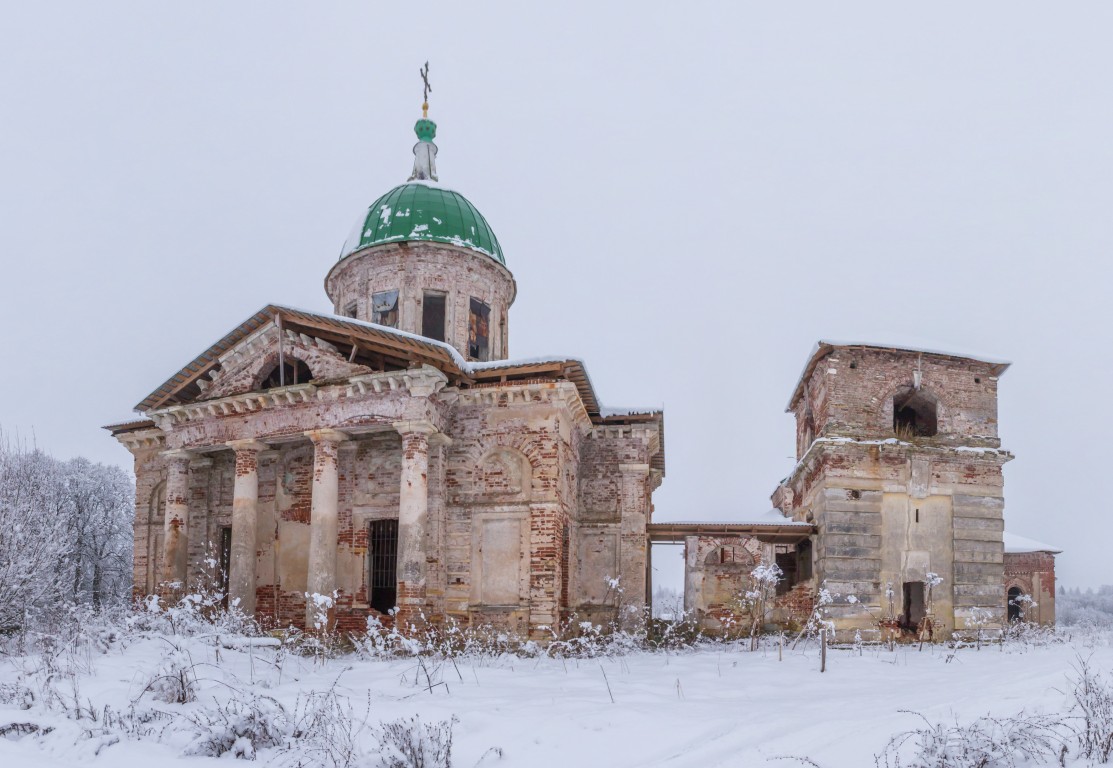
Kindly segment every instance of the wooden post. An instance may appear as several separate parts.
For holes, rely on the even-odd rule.
[[[821,673],[825,672],[827,652],[827,631],[825,627],[821,632]]]

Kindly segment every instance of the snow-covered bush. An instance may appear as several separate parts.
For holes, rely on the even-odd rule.
[[[320,765],[341,768],[366,764],[367,753],[360,743],[360,736],[367,728],[370,705],[369,699],[361,717],[353,708],[350,701],[337,695],[335,686],[326,691],[312,691],[299,695],[295,709],[290,741],[284,749],[293,760],[294,765]],[[307,756],[311,759],[307,762],[302,759]]]
[[[749,577],[751,587],[744,592],[741,598],[741,606],[746,613],[749,622],[748,633],[751,639],[751,651],[757,648],[757,636],[762,633],[776,594],[777,585],[782,580],[783,572],[776,563],[761,563],[752,570]]]
[[[1074,700],[1073,712],[1077,719],[1078,753],[1101,764],[1109,763],[1113,755],[1113,680],[1108,673],[1102,674],[1093,669],[1089,660],[1080,658],[1076,665],[1076,678],[1072,680],[1071,694]]]
[[[438,723],[423,723],[420,717],[415,716],[381,724],[376,731],[380,746],[379,763],[380,768],[452,768],[451,755],[453,728],[457,721],[455,717]]]
[[[207,554],[205,560],[205,566],[195,584],[176,601],[164,606],[161,598],[156,595],[149,595],[138,601],[126,619],[125,626],[128,631],[187,636],[214,635],[256,636],[262,633],[258,623],[240,609],[237,600],[225,601],[225,595],[220,587],[221,579],[215,559]]]
[[[176,646],[172,646],[163,657],[157,669],[144,688],[143,693],[151,693],[156,699],[168,703],[186,704],[196,700],[197,694],[196,666],[188,651]]]
[[[1021,765],[1047,765],[1058,762],[1068,751],[1069,730],[1059,717],[1021,714],[1004,718],[982,717],[966,725],[932,722],[917,713],[908,714],[918,714],[925,726],[894,735],[881,753],[875,756],[875,763],[880,768],[1014,768]]]
[[[237,758],[254,760],[259,749],[282,746],[289,734],[290,724],[288,715],[284,707],[274,698],[256,695],[244,696],[237,695],[211,709],[203,708],[190,712],[189,719],[199,734],[186,750],[186,754],[218,757],[229,754]]]

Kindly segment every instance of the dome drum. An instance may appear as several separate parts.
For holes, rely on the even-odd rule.
[[[507,312],[516,295],[516,284],[511,274],[504,266],[487,256],[470,249],[435,242],[406,241],[364,248],[337,263],[326,278],[325,288],[337,314],[393,327],[446,342],[468,359],[495,360],[508,358]]]

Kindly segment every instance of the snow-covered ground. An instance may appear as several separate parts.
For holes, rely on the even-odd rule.
[[[103,644],[85,643],[45,664],[42,655],[7,656],[0,664],[0,725],[26,723],[55,729],[47,734],[0,737],[0,766],[139,766],[213,764],[214,757],[184,756],[197,737],[197,726],[231,698],[273,697],[282,707],[265,702],[271,718],[295,720],[315,703],[306,699],[310,691],[337,693],[330,701],[356,729],[352,742],[366,754],[352,765],[375,766],[378,724],[418,714],[426,724],[455,719],[452,766],[576,766],[750,766],[784,756],[806,757],[823,768],[871,766],[892,735],[924,724],[903,710],[913,710],[933,721],[968,722],[982,715],[1011,716],[1022,712],[1067,713],[1069,681],[1082,656],[1104,674],[1113,669],[1113,639],[1108,630],[1079,632],[1069,642],[1036,647],[1022,644],[956,649],[944,646],[829,650],[827,672],[820,674],[817,647],[778,656],[775,646],[756,653],[726,645],[669,653],[636,652],[612,657],[569,659],[499,657],[376,660],[347,655],[320,662],[267,647],[225,648],[213,638],[123,634]],[[186,661],[196,679],[197,701],[185,705],[162,702],[148,686],[175,657]],[[260,749],[258,760],[285,765],[321,765],[322,754],[301,747]],[[807,765],[803,761],[785,760],[772,765]]]

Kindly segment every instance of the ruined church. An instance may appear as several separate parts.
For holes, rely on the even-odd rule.
[[[870,344],[821,343],[811,355],[787,406],[796,419],[796,465],[774,488],[771,511],[727,523],[653,522],[653,493],[665,476],[664,415],[657,409],[603,409],[582,361],[569,358],[514,360],[509,355],[509,315],[517,286],[492,227],[470,201],[437,181],[435,130],[424,106],[409,180],[380,196],[361,217],[323,280],[332,312],[313,312],[272,303],[251,314],[136,405],[143,418],[106,427],[135,456],[134,594],[168,594],[214,577],[232,602],[267,625],[312,627],[314,595],[334,596],[328,619],[339,629],[361,629],[371,616],[407,628],[453,620],[542,638],[569,617],[604,622],[625,606],[644,608],[651,594],[652,543],[681,543],[685,554],[685,604],[712,631],[726,627],[759,562],[781,566],[772,620],[797,624],[811,612],[821,587],[843,597],[828,608],[840,634],[876,632],[885,617],[908,630],[930,615],[941,633],[968,626],[986,611],[998,627],[1027,594],[1039,605],[1036,620],[1053,620],[1054,548],[1005,536],[1002,467],[1010,458],[997,433],[997,385],[1007,363]]]
[[[426,115],[417,122],[412,176],[370,204],[323,280],[333,312],[320,313],[269,304],[248,317],[137,404],[144,419],[108,427],[133,454],[136,479],[134,589],[140,596],[194,584],[216,560],[230,599],[265,623],[281,626],[313,624],[306,595],[336,595],[330,618],[339,628],[362,629],[370,615],[408,627],[448,620],[506,628],[525,636],[542,636],[570,613],[601,620],[612,614],[622,594],[644,605],[651,496],[664,477],[664,420],[660,410],[604,411],[582,362],[575,359],[509,360],[509,315],[517,287],[497,238],[482,214],[462,195],[438,184],[434,123]]]

